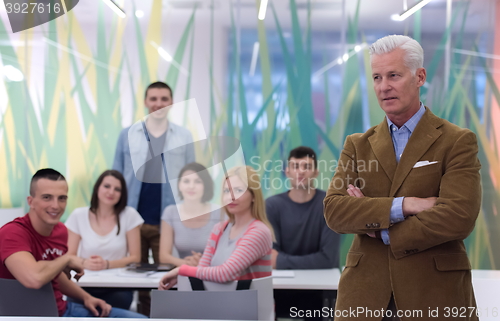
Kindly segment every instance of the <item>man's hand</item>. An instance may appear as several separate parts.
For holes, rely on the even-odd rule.
[[[103,270],[107,268],[107,262],[101,257],[97,255],[94,255],[89,258],[84,260],[84,265],[85,269],[96,271]]]
[[[107,317],[109,314],[111,310],[111,305],[107,304],[104,300],[96,298],[90,295],[88,295],[84,300],[83,302],[85,307],[96,317]],[[99,314],[98,308],[102,312]]]
[[[378,230],[374,232],[366,233],[366,234],[372,238],[375,238],[382,239],[381,232],[382,231]]]
[[[356,187],[351,184],[350,184],[347,189],[348,194],[351,196],[360,198],[364,197],[364,194],[361,192],[360,188]],[[369,237],[374,238],[382,239],[381,234],[379,229],[378,231],[370,232],[371,233],[366,233]]]
[[[422,211],[432,208],[435,204],[437,199],[436,197],[423,198],[411,197],[404,197],[402,206],[403,214],[405,217],[418,214]]]
[[[364,195],[361,191],[360,188],[356,187],[351,184],[349,184],[347,190],[348,194],[351,196],[360,198],[364,197]]]
[[[68,255],[70,258],[70,260],[66,267],[63,271],[69,279],[71,279],[71,275],[70,271],[75,271],[76,273],[74,277],[77,281],[84,275],[84,271],[83,260],[80,258],[74,255]]]
[[[277,261],[277,257],[279,254],[279,252],[274,249],[272,249],[271,257],[271,261],[272,269],[276,269]]]

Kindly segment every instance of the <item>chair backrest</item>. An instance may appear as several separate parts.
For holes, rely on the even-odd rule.
[[[203,319],[236,320],[274,320],[274,306],[272,277],[261,278],[252,280],[250,289],[237,291],[237,281],[225,283],[224,284],[205,281],[203,283],[206,291],[192,291],[191,284],[188,277],[179,276],[177,285],[178,291],[153,291],[151,305],[151,318]]]
[[[19,281],[11,279],[0,279],[0,316],[41,316],[58,317],[58,311],[52,286],[50,282],[37,290],[24,287]]]
[[[16,218],[24,215],[24,209],[21,207],[17,208],[10,208],[6,209],[2,208],[0,210],[0,227],[13,220]]]

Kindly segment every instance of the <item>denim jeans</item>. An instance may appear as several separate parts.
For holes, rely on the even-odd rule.
[[[90,310],[89,310],[83,305],[79,303],[68,301],[66,310],[62,317],[94,317]],[[108,317],[115,318],[148,318],[141,314],[127,310],[116,308],[112,308],[110,313],[109,313]]]
[[[120,289],[98,288],[83,288],[86,292],[95,297],[101,299],[105,301],[113,307],[120,308],[126,310],[130,309],[131,304],[133,300],[133,290],[129,289]],[[77,301],[69,299],[68,297],[68,301],[74,301],[72,302],[82,303]]]

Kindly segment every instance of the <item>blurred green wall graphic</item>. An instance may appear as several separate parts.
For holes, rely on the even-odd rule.
[[[109,14],[102,1],[95,1],[92,29],[78,12],[83,3],[64,16],[39,27],[13,34],[5,20],[0,20],[0,65],[4,74],[0,84],[0,208],[25,206],[29,180],[38,168],[53,167],[65,174],[70,186],[68,206],[65,217],[76,207],[88,205],[94,181],[103,170],[111,167],[117,138],[121,129],[143,117],[147,111],[143,107],[144,90],[151,81],[163,80],[173,87],[176,103],[199,94],[198,84],[203,76],[206,98],[199,106],[205,107],[209,136],[225,135],[239,138],[247,163],[259,169],[263,180],[283,183],[264,185],[265,197],[285,191],[285,174],[272,166],[286,159],[290,149],[300,145],[307,145],[315,149],[324,164],[335,164],[347,135],[364,130],[381,122],[384,116],[373,91],[367,44],[387,33],[382,30],[367,30],[360,28],[360,13],[365,2],[358,0],[356,10],[347,16],[344,32],[316,30],[311,1],[303,9],[296,0],[285,0],[290,9],[285,19],[270,2],[265,23],[255,18],[255,27],[242,29],[234,2],[228,12],[217,12],[217,6],[190,8],[182,23],[168,24],[167,18],[176,14],[160,0],[152,0],[147,23],[131,13],[125,20]],[[422,14],[414,15],[411,27],[399,31],[420,40],[426,53],[427,82],[421,92],[421,99],[436,115],[475,132],[479,142],[483,193],[482,207],[475,229],[466,241],[473,268],[496,269],[500,266],[500,188],[499,143],[494,133],[500,131],[494,117],[500,104],[500,90],[487,54],[495,29],[487,33],[465,31],[469,16],[469,2],[455,2],[451,21],[448,27],[430,37],[422,28]],[[320,167],[319,188],[326,189],[334,169],[329,165]],[[258,61],[255,75],[248,76],[251,48],[258,41]],[[167,62],[159,55],[157,46],[164,44],[167,37],[173,63]],[[341,260],[342,265],[353,236],[343,236]],[[216,18],[226,13],[229,22],[222,35]],[[349,57],[320,73],[316,71],[345,54]],[[7,77],[8,68],[19,71],[23,77]],[[450,67],[448,72],[442,67],[448,54]],[[203,161],[205,152],[197,149],[197,158]],[[333,43],[336,47],[320,46],[323,42]],[[139,2],[131,0],[134,11]],[[225,59],[216,59],[221,50]],[[227,64],[222,68],[218,63],[222,60]],[[183,125],[190,126],[188,118]]]

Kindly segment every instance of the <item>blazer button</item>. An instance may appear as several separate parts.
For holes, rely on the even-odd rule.
[[[410,252],[409,250],[406,250],[402,253],[407,254],[411,253]]]
[[[367,229],[368,228],[371,228],[372,227],[370,223],[366,224]]]
[[[378,223],[373,223],[373,226],[376,228],[380,227],[380,224]]]

